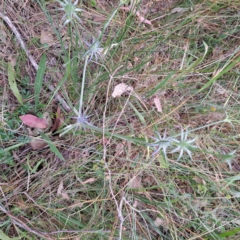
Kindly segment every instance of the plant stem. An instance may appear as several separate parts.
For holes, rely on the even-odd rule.
[[[88,54],[85,58],[84,66],[83,71],[82,81],[81,90],[79,104],[79,111],[78,116],[80,117],[82,114],[83,98],[84,90],[86,75],[86,70],[89,57],[89,56]]]

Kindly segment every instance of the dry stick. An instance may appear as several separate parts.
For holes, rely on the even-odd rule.
[[[1,12],[0,11],[0,16],[6,23],[15,35],[19,42],[23,50],[24,50],[32,65],[35,69],[37,71],[39,67],[38,65],[28,50],[20,34],[16,28],[13,24],[11,20]],[[58,94],[56,92],[55,98],[61,103],[63,107],[66,111],[70,111],[71,109],[64,99]],[[54,92],[55,88],[50,84],[45,81],[46,84],[48,88],[51,92]]]

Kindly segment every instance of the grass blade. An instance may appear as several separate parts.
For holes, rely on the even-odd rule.
[[[235,235],[240,232],[240,227],[235,228],[233,229],[220,234],[219,233],[219,237],[225,238],[226,237],[230,237],[234,235]]]
[[[224,74],[226,73],[233,68],[238,64],[239,64],[240,58],[240,56],[239,56],[233,60],[224,68],[218,71],[218,73],[213,77],[200,89],[199,89],[198,93],[202,91],[206,88],[212,84]]]
[[[9,62],[8,65],[8,80],[10,88],[20,104],[23,105],[23,102],[22,97],[18,89],[16,81],[15,71],[13,66],[11,62]]]
[[[43,79],[46,68],[46,54],[42,54],[44,55],[42,56],[40,61],[39,66],[37,73],[34,89],[35,97],[35,112],[36,110],[39,102],[39,98],[42,87]]]
[[[46,141],[50,148],[53,153],[62,160],[65,161],[64,157],[62,155],[57,148],[52,142],[50,138],[46,135],[44,133],[40,132],[41,137],[45,140],[46,140]]]

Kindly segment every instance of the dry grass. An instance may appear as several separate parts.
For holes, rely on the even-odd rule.
[[[1,176],[0,187],[1,198],[0,211],[2,239],[84,239],[227,239],[239,239],[239,174],[240,170],[239,145],[239,70],[240,36],[239,1],[147,1],[143,0],[137,9],[142,16],[151,21],[152,25],[140,22],[133,12],[118,9],[118,1],[106,1],[102,0],[82,1],[75,6],[85,10],[77,15],[81,18],[81,23],[74,19],[64,26],[62,18],[64,14],[57,1],[27,1],[1,0],[0,5],[1,13],[8,17],[19,32],[30,54],[38,64],[44,53],[47,57],[47,65],[38,105],[35,105],[36,70],[13,31],[2,17],[0,23],[0,82],[1,86],[0,137]],[[35,151],[31,148],[28,129],[21,123],[19,116],[30,113],[41,117],[44,112],[49,112],[52,119],[56,119],[56,111],[59,106],[64,117],[65,127],[75,123],[73,107],[78,108],[84,74],[86,74],[82,103],[92,125],[71,130],[62,136],[45,132],[49,139],[48,146]],[[182,129],[189,129],[188,139],[197,139],[194,143],[199,149],[191,149],[192,160],[185,150],[178,162],[179,152],[167,151],[167,156],[161,151],[152,156],[153,149],[150,145],[157,132],[179,139]],[[95,40],[100,36],[101,48],[107,52],[101,60],[101,51],[89,61],[84,69],[85,54],[88,49],[86,42],[92,43],[92,36]],[[23,105],[19,103],[9,84],[9,62],[14,62],[17,87],[23,99]],[[133,87],[133,94],[125,93],[116,99],[111,96],[114,88],[119,82]],[[156,98],[160,100],[162,112],[158,111],[154,102]]]

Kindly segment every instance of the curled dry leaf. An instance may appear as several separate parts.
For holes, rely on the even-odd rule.
[[[69,200],[70,198],[66,191],[64,191],[63,183],[62,179],[61,181],[58,188],[57,192],[57,196],[60,196],[64,199]]]
[[[165,224],[164,220],[158,217],[154,220],[154,223],[157,228],[158,227],[165,225]]]
[[[133,91],[133,87],[129,86],[128,85],[124,83],[119,83],[121,84],[116,85],[112,94],[112,97],[115,98],[120,96],[124,93],[127,92],[131,92]]]
[[[34,138],[32,138],[30,144],[33,150],[40,150],[49,145],[44,141],[45,140]]]
[[[20,116],[20,118],[24,124],[30,127],[36,128],[43,129],[48,127],[47,123],[45,119],[42,119],[30,114],[28,114]]]
[[[92,183],[96,181],[96,179],[94,178],[90,178],[81,183],[84,185],[88,183]]]
[[[158,112],[162,113],[162,108],[161,103],[159,98],[155,97],[154,99],[154,103],[156,107]]]

